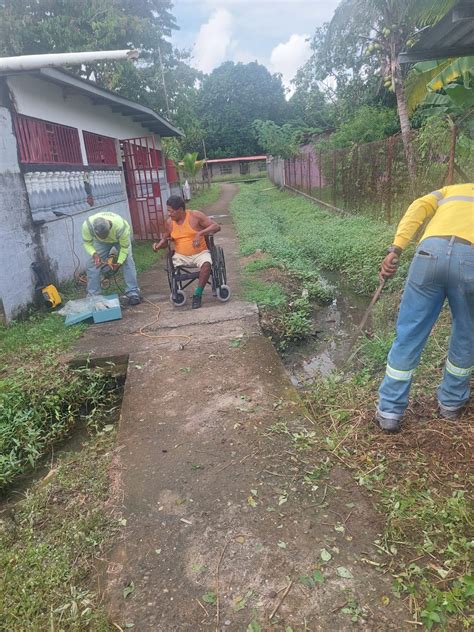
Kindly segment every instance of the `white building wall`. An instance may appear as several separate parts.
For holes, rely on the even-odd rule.
[[[0,107],[0,300],[3,305],[0,309],[9,320],[30,303],[34,298],[35,279],[30,263],[41,260],[41,250],[37,242],[29,208],[25,184],[18,164],[16,139],[13,131],[10,111],[4,107]]]
[[[153,135],[149,131],[131,119],[113,111],[110,106],[94,105],[90,99],[74,92],[69,94],[66,89],[42,79],[38,79],[29,75],[22,74],[8,77],[8,84],[14,95],[17,112],[29,116],[73,127],[79,129],[84,163],[87,164],[82,131],[87,131],[116,138],[120,140]],[[161,148],[159,136],[154,135],[157,149]]]
[[[31,267],[31,262],[44,262],[49,265],[55,281],[61,282],[71,278],[77,270],[84,270],[88,258],[82,246],[81,227],[87,217],[103,209],[118,213],[131,224],[130,212],[123,179],[122,183],[123,199],[70,214],[65,218],[42,217],[48,220],[42,223],[32,221],[34,217],[38,220],[43,218],[36,214],[32,217],[24,177],[19,168],[16,138],[13,131],[11,113],[9,109],[0,106],[0,320],[3,312],[8,320],[13,318],[34,299],[36,280]],[[81,140],[84,165],[87,161],[82,134],[83,130],[120,139],[150,136],[150,132],[130,118],[114,112],[107,106],[96,106],[86,97],[70,93],[54,84],[21,73],[7,78],[16,111],[21,114],[77,128]],[[164,208],[169,192],[165,170],[160,170],[159,174]],[[161,149],[159,137],[155,136],[156,148]]]

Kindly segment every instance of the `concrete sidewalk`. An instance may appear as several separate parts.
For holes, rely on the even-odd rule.
[[[360,559],[377,556],[373,543],[382,525],[369,500],[355,485],[349,473],[334,467],[325,485],[306,485],[305,472],[324,466],[319,455],[309,457],[294,446],[293,433],[308,433],[306,415],[273,346],[260,332],[257,307],[240,299],[238,245],[227,207],[236,190],[235,185],[223,185],[220,201],[206,210],[224,226],[216,241],[224,247],[233,299],[222,305],[206,291],[202,309],[174,308],[169,302],[169,289],[161,264],[141,276],[145,297],[161,307],[160,319],[141,332],[159,335],[191,336],[189,344],[182,349],[183,338],[156,339],[140,335],[140,329],[157,318],[156,308],[148,303],[126,311],[123,321],[90,327],[76,349],[78,353],[97,357],[128,356],[128,367],[113,477],[121,496],[126,526],[109,559],[106,592],[112,620],[118,629],[157,632],[213,630],[245,631],[251,622],[258,622],[262,630],[348,630],[352,619],[340,611],[352,597],[365,608],[361,617],[364,630],[405,630],[408,617],[402,605],[392,599],[387,607],[382,597],[390,593],[390,579]],[[321,567],[321,549],[331,550],[333,561],[323,567],[324,582],[311,589],[298,581]],[[333,528],[349,514],[350,524],[340,530]],[[341,577],[337,567],[347,569],[348,577]],[[124,587],[131,592],[124,598]]]

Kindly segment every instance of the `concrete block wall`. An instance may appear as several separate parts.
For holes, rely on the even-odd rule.
[[[19,168],[16,139],[13,131],[11,114],[7,108],[0,106],[0,299],[6,319],[10,320],[22,311],[33,300],[36,281],[30,263],[41,261],[42,255],[41,248],[32,221],[24,180]]]

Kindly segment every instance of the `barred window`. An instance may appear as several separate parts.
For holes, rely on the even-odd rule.
[[[33,163],[44,164],[62,164],[83,165],[78,129],[19,114],[15,114],[13,121],[18,144],[21,163],[29,164]]]
[[[220,165],[220,171],[221,175],[225,175],[232,174],[232,164],[230,163],[224,163]]]
[[[118,162],[115,139],[110,137],[84,131],[83,134],[87,158],[89,165],[96,166],[102,165],[111,166],[117,166]]]

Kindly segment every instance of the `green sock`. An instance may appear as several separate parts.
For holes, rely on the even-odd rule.
[[[194,293],[195,296],[202,296],[204,289],[203,287],[197,286]]]

